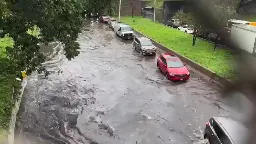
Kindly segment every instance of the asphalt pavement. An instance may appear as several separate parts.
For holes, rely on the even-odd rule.
[[[191,79],[187,82],[172,82],[167,80],[156,67],[156,59],[160,52],[159,50],[156,56],[142,56],[132,49],[132,42],[123,40],[115,35],[111,29],[106,25],[96,24],[89,24],[89,21],[79,36],[78,41],[81,47],[81,54],[71,61],[69,61],[65,58],[62,46],[57,47],[45,64],[50,74],[48,77],[34,73],[29,78],[22,102],[22,106],[19,113],[16,125],[16,142],[20,144],[21,140],[24,144],[133,144],[180,144],[203,143],[202,136],[205,124],[210,117],[214,116],[220,116],[230,115],[231,109],[225,105],[225,101],[220,97],[219,88],[206,80],[202,79],[195,73],[191,72]]]

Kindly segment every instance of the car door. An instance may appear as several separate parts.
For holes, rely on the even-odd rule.
[[[210,121],[210,135],[208,136],[210,144],[222,144],[219,138],[220,135],[223,135],[224,132],[223,131],[219,125],[215,120],[215,119],[212,118]]]
[[[134,40],[133,45],[136,51],[137,51],[138,41],[137,37],[135,37]]]
[[[137,49],[139,53],[142,49],[141,48],[141,43],[138,39],[138,44]]]
[[[122,29],[121,25],[118,29],[118,35],[121,36],[122,35],[121,31]]]
[[[161,62],[159,66],[160,66],[161,71],[164,73],[166,73],[167,69],[167,65],[166,60],[162,55],[160,58]]]
[[[171,21],[171,26],[174,27],[175,25],[173,18]]]

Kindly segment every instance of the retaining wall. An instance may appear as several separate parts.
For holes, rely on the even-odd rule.
[[[27,84],[27,79],[28,79],[26,76],[25,80],[24,78],[21,85],[22,87],[20,91],[22,93],[19,95],[18,100],[15,104],[15,105],[12,111],[12,114],[9,126],[8,142],[8,144],[14,144],[14,134],[16,119],[17,114],[19,110],[21,101],[22,99],[23,93]]]

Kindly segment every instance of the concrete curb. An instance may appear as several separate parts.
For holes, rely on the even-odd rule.
[[[203,74],[210,78],[210,80],[214,81],[216,83],[221,85],[222,86],[229,84],[233,83],[232,82],[232,81],[226,79],[218,75],[214,72],[203,66],[184,56],[170,49],[165,46],[154,40],[149,37],[148,38],[153,42],[155,46],[167,52],[170,52],[178,56],[183,62],[187,64],[193,68],[197,70]],[[144,35],[144,34],[135,30],[133,31],[137,33],[137,34],[142,35],[146,37],[148,37]]]
[[[8,144],[14,144],[14,134],[16,119],[17,114],[19,110],[21,101],[23,96],[23,93],[27,84],[27,81],[28,77],[27,77],[24,79],[23,80],[21,84],[22,87],[20,91],[21,93],[18,97],[18,101],[16,102],[14,107],[12,111],[12,114],[9,127],[9,131],[7,132],[9,132],[8,137]]]

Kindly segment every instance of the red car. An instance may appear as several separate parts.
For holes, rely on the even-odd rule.
[[[99,20],[100,20],[100,22],[104,23],[108,23],[110,21],[110,17],[105,15],[102,15]]]
[[[190,72],[188,70],[179,58],[173,54],[169,53],[162,53],[157,60],[157,65],[158,69],[164,73],[167,79],[173,81],[187,81],[190,77]]]

